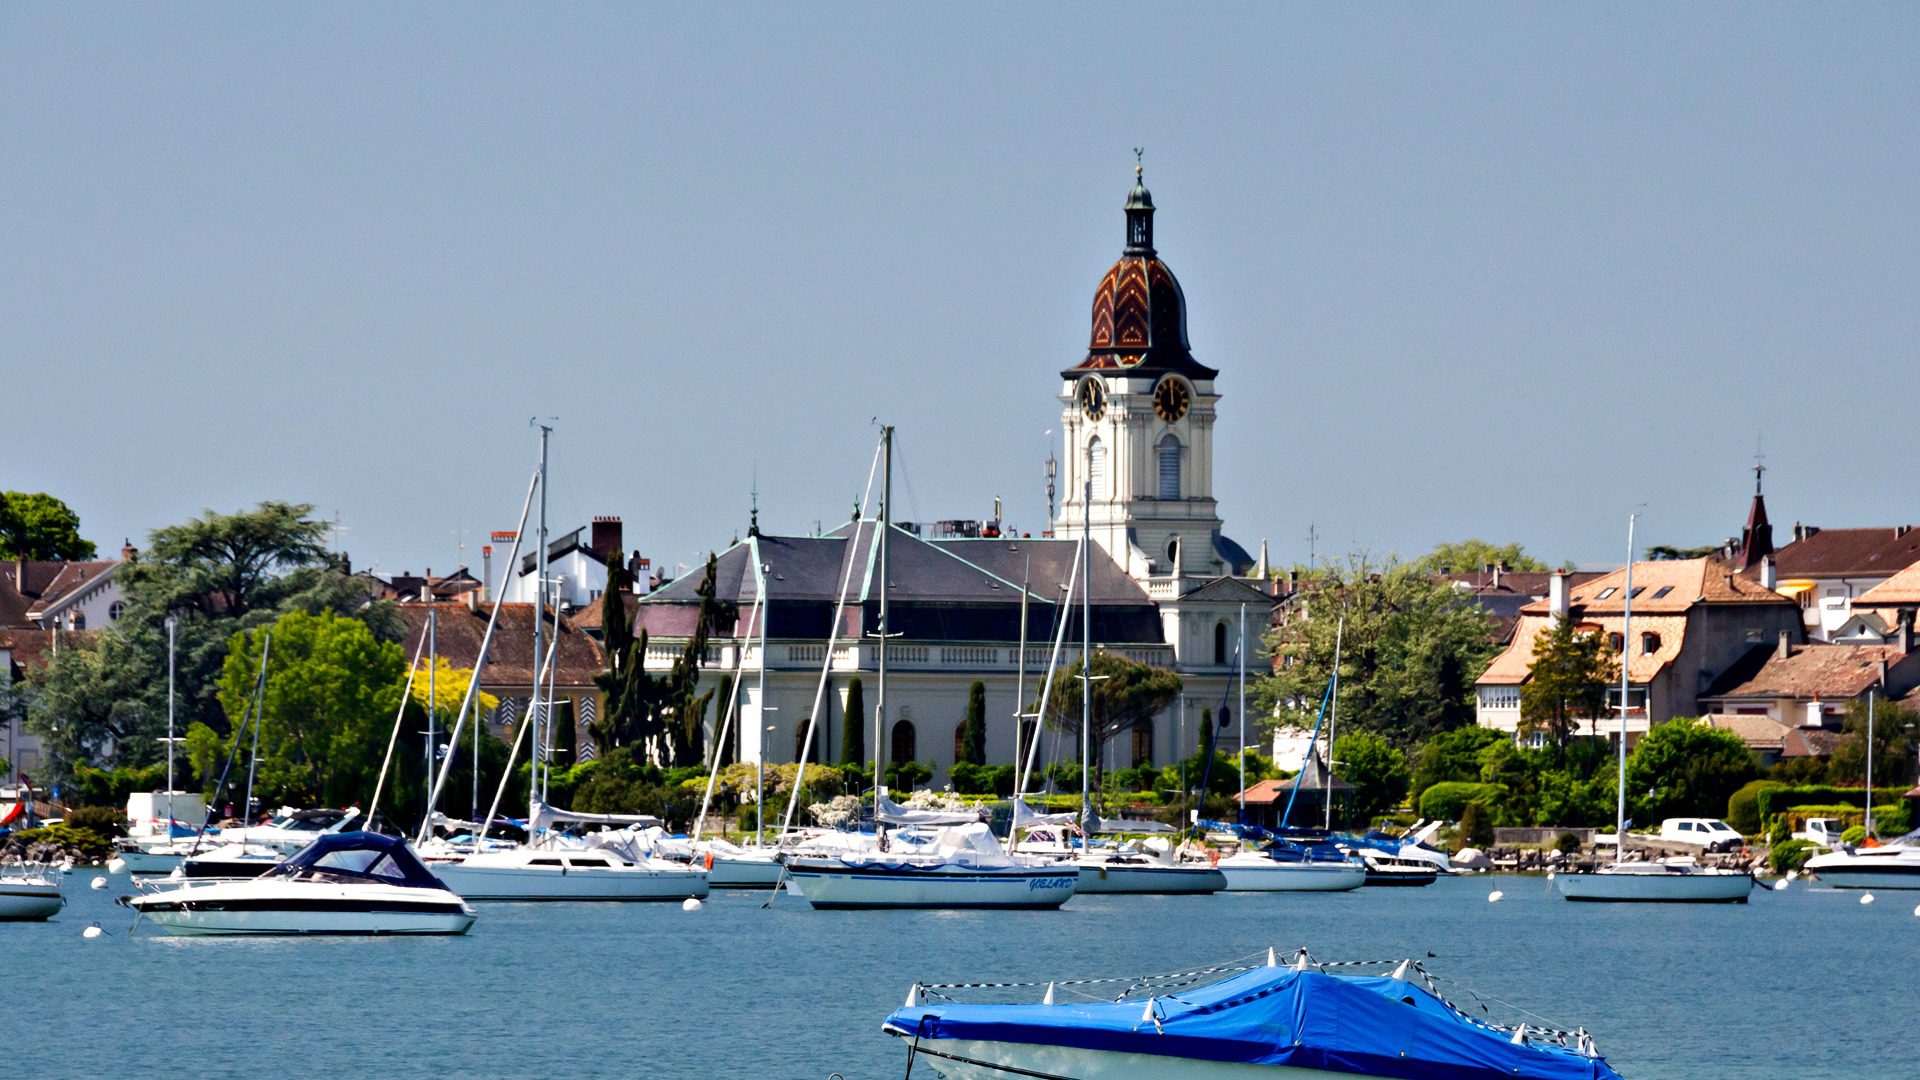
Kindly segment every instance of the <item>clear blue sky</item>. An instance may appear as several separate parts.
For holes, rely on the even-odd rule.
[[[1920,343],[1920,7],[1903,6],[907,6],[11,5],[0,11],[0,383],[0,486],[64,496],[104,550],[195,513],[284,497],[340,513],[356,565],[446,571],[513,519],[535,451],[529,416],[558,416],[552,507],[557,529],[618,512],[634,546],[673,566],[743,531],[755,471],[765,527],[795,532],[844,519],[865,476],[878,415],[900,428],[902,518],[984,516],[1000,494],[1015,526],[1038,530],[1059,371],[1084,351],[1093,286],[1119,251],[1133,146],[1145,146],[1161,252],[1186,286],[1195,354],[1221,371],[1216,487],[1230,535],[1283,561],[1352,548],[1414,554],[1446,539],[1517,540],[1547,559],[1619,560],[1625,514],[1643,502],[1646,543],[1712,543],[1739,528],[1761,438],[1774,520],[1854,526],[1916,520],[1907,457]]]

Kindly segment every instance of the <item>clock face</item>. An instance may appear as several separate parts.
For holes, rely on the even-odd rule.
[[[1104,414],[1106,403],[1106,394],[1103,383],[1096,377],[1089,377],[1081,382],[1077,391],[1077,398],[1088,420],[1099,421]]]
[[[1181,419],[1186,413],[1190,405],[1191,393],[1185,382],[1174,376],[1167,376],[1158,383],[1153,392],[1153,403],[1156,414],[1164,421],[1171,423]]]

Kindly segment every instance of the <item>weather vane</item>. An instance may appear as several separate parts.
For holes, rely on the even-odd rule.
[[[1140,147],[1135,147],[1133,152],[1136,154],[1136,175],[1143,173],[1143,160],[1144,148]]]

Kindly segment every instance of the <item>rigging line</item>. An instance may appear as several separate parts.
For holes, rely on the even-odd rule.
[[[428,626],[423,622],[419,643],[409,667],[408,676],[399,705],[381,769],[363,823],[370,828],[376,814],[388,772],[391,766],[399,732],[415,680],[421,656],[427,645]]]

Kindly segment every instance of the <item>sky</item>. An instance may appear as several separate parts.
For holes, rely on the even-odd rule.
[[[1775,525],[1874,526],[1920,520],[1901,461],[1920,378],[1920,7],[1728,5],[397,5],[8,5],[0,9],[0,298],[0,487],[65,498],[103,552],[189,517],[275,499],[314,503],[358,568],[449,572],[515,521],[538,448],[531,417],[553,423],[550,525],[561,532],[610,513],[657,566],[691,565],[745,531],[753,488],[765,530],[801,534],[844,521],[865,484],[879,421],[898,427],[898,519],[985,518],[999,496],[1014,529],[1045,528],[1044,458],[1058,445],[1060,374],[1085,353],[1093,288],[1118,254],[1135,147],[1143,147],[1160,253],[1184,284],[1195,356],[1219,370],[1215,489],[1228,535],[1282,564],[1358,551],[1378,559],[1469,537],[1512,542],[1549,561],[1619,562],[1631,511],[1643,544],[1705,545],[1739,531],[1760,452]]]

